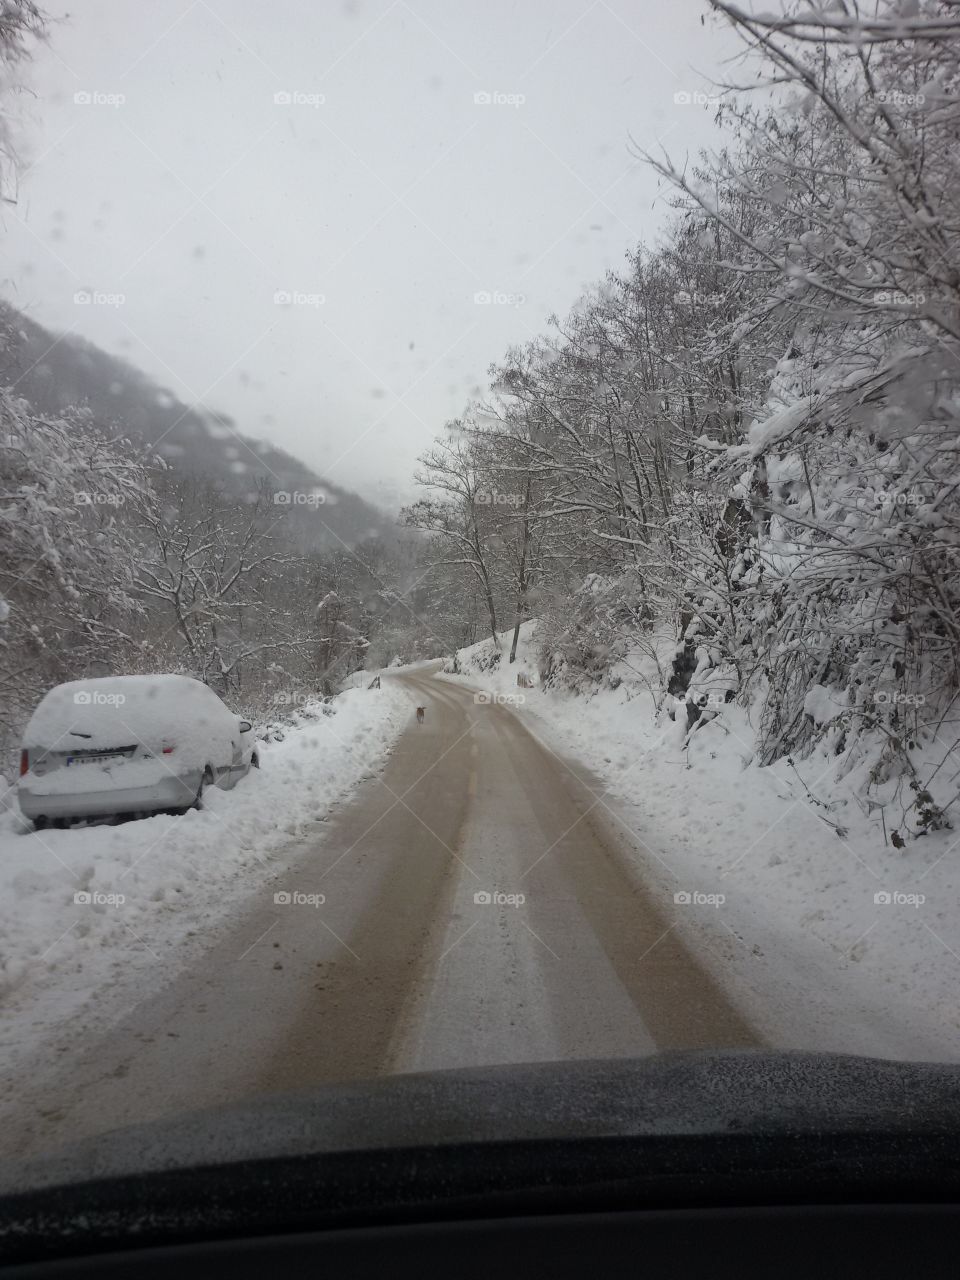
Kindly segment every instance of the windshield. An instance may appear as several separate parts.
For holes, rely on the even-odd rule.
[[[665,1051],[796,1050],[956,1063],[960,928],[957,892],[960,478],[960,175],[960,12],[947,0],[814,8],[782,0],[753,16],[724,0],[560,2],[159,0],[152,4],[7,0],[0,15],[0,235],[0,983],[4,1072],[0,1153],[30,1159],[121,1129],[328,1085],[458,1068],[647,1058]]]

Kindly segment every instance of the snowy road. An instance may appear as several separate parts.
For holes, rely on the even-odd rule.
[[[191,970],[139,1006],[107,1035],[64,1060],[59,1073],[23,1087],[15,1118],[3,1126],[5,1153],[34,1154],[97,1132],[262,1093],[390,1072],[516,1061],[643,1054],[664,1048],[756,1046],[759,1039],[676,933],[671,905],[641,885],[622,842],[627,834],[600,798],[603,786],[581,768],[558,760],[507,708],[476,704],[469,691],[418,672],[398,676],[412,698],[410,723],[381,774],[363,784],[331,818],[320,839],[304,845],[296,872],[266,886]],[[427,707],[425,724],[418,728],[411,712],[417,702]]]

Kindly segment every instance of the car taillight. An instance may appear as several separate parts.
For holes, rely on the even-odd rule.
[[[24,776],[29,770],[29,762],[28,751],[22,748],[20,760],[20,777]]]

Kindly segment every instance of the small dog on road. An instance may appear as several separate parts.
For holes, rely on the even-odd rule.
[[[416,710],[416,717],[418,725],[422,724],[424,722],[425,712],[425,706],[418,706]]]

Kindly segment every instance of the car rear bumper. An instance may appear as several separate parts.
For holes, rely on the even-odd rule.
[[[101,791],[60,792],[45,794],[21,782],[17,792],[21,811],[27,819],[97,816],[185,807],[194,803],[200,781],[199,772],[196,777],[167,775],[153,783],[134,787],[117,787]]]

